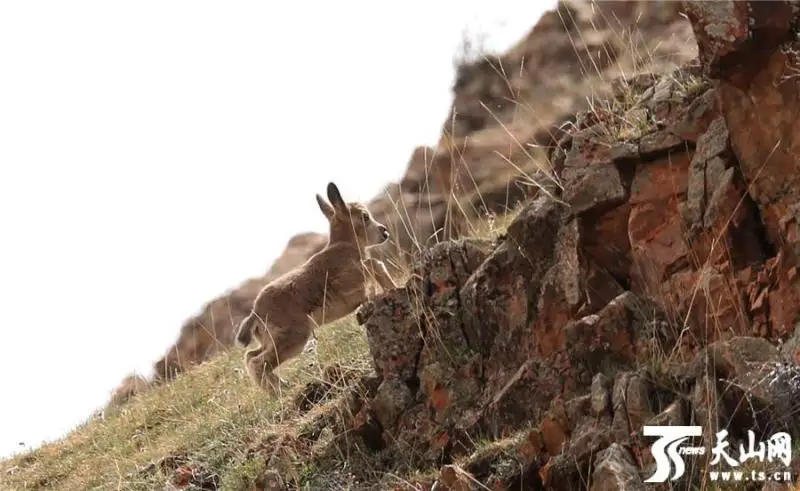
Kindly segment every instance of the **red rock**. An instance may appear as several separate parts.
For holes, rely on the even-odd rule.
[[[619,73],[619,67],[635,62],[638,69],[668,72],[673,65],[660,62],[667,57],[679,64],[695,57],[695,46],[671,41],[688,37],[692,27],[678,15],[678,3],[626,2],[590,2],[581,0],[547,13],[528,35],[503,55],[459,60],[450,111],[444,118],[439,148],[420,146],[411,152],[406,170],[398,182],[385,186],[369,204],[370,211],[391,230],[393,245],[373,251],[394,273],[401,270],[419,244],[426,245],[460,235],[466,228],[466,218],[452,206],[458,198],[470,214],[482,208],[499,213],[526,198],[531,186],[516,185],[520,178],[530,185],[530,180],[547,181],[540,172],[543,154],[567,133],[562,123],[573,121],[577,112],[588,108],[588,99],[611,93],[611,82]],[[175,341],[154,367],[159,381],[169,381],[177,374],[213,356],[232,345],[233,327],[247,312],[260,287],[279,274],[303,262],[326,243],[325,235],[306,233],[294,237],[269,271],[248,281],[202,305],[202,313],[186,320]],[[667,40],[661,43],[621,44],[616,33],[620,24],[633,25],[651,37]],[[586,78],[589,65],[600,71],[596,77]],[[375,155],[376,164],[386,156]]]
[[[749,20],[749,11],[747,2],[728,1],[706,2],[684,2],[684,9],[691,22],[698,45],[701,62],[707,67],[716,67],[729,54],[739,49],[747,40],[750,35]]]
[[[630,254],[631,244],[628,234],[628,228],[631,206],[628,202],[601,214],[587,216],[582,222],[583,247],[588,257],[590,257],[597,268],[610,274],[619,281],[626,282],[630,275],[631,263],[631,258]]]
[[[666,298],[666,302],[673,308],[681,320],[687,319],[691,335],[686,341],[695,346],[702,346],[721,338],[735,334],[748,334],[750,330],[750,321],[747,316],[742,293],[737,283],[728,275],[720,273],[716,268],[707,268],[702,271],[689,271],[673,274],[665,284],[662,293]]]
[[[683,152],[675,152],[657,160],[638,166],[631,187],[629,202],[632,205],[649,202],[657,202],[685,195],[688,185],[688,173],[691,156]]]
[[[652,202],[635,206],[632,210],[629,221],[629,232],[631,240],[631,247],[634,266],[632,272],[632,283],[634,290],[654,293],[658,291],[658,287],[665,279],[668,272],[686,258],[688,252],[683,235],[676,201],[671,200],[666,202]]]
[[[795,14],[789,1],[756,2],[727,0],[711,2],[696,1],[684,2],[684,10],[691,22],[697,43],[701,62],[709,75],[715,78],[725,78],[743,90],[749,85],[755,73],[763,67],[764,61],[770,50],[788,40],[791,34],[791,28]]]
[[[700,136],[707,131],[707,129],[718,113],[716,107],[716,92],[714,88],[708,88],[700,96],[696,98],[687,106],[681,106],[671,118],[668,122],[669,126],[669,130],[683,140],[689,142],[697,142]]]
[[[543,435],[539,429],[534,429],[527,433],[520,447],[520,452],[525,459],[529,461],[533,461],[538,458],[541,457],[545,446]]]
[[[563,425],[558,421],[551,419],[546,419],[539,425],[539,431],[541,432],[545,449],[549,455],[557,455],[562,451],[564,443],[567,441],[567,434]]]
[[[761,288],[749,290],[749,306],[754,314],[753,330],[766,335],[784,338],[790,334],[800,313],[797,290],[793,280],[800,245],[794,218],[800,199],[797,191],[800,181],[800,127],[797,116],[800,110],[800,84],[792,69],[797,63],[797,41],[791,39],[793,26],[800,13],[790,2],[711,2],[689,2],[687,9],[707,71],[720,80],[716,91],[720,109],[730,130],[731,145],[749,192],[758,208],[770,242],[779,250],[777,258],[771,259],[756,277]],[[720,17],[708,17],[708,9],[719,11]],[[714,29],[723,24],[727,29]],[[736,199],[732,194],[729,203]]]

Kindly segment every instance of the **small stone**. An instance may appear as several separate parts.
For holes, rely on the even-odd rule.
[[[665,130],[660,130],[646,135],[642,137],[639,143],[639,153],[644,156],[651,154],[669,151],[677,148],[684,144],[684,140],[670,132]]]
[[[390,428],[402,412],[413,404],[413,400],[411,390],[405,383],[395,378],[387,378],[379,386],[376,394],[372,402],[372,408],[376,417],[383,428]]]
[[[646,488],[629,451],[617,443],[612,443],[609,447],[599,453],[595,460],[595,467],[591,481],[590,491],[644,491]]]
[[[601,373],[597,373],[592,380],[591,389],[591,404],[592,410],[597,416],[610,414],[611,408],[611,394],[612,382],[608,377]]]
[[[616,167],[612,165],[597,165],[574,169],[570,168],[564,169],[564,179],[566,183],[564,193],[564,200],[572,207],[573,213],[579,214],[595,208],[621,203],[626,199],[627,193]]]

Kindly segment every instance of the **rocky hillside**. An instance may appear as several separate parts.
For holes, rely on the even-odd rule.
[[[368,206],[378,219],[389,226],[394,240],[379,252],[396,274],[407,269],[410,256],[426,247],[446,239],[475,232],[475,224],[490,214],[502,214],[536,192],[537,184],[552,181],[554,175],[546,157],[547,149],[555,144],[580,110],[603,107],[614,80],[641,72],[664,73],[697,56],[689,23],[679,15],[677,2],[595,2],[576,0],[561,2],[557,10],[545,14],[528,35],[504,55],[486,55],[476,60],[463,60],[453,86],[454,102],[443,126],[441,141],[436,148],[419,147],[412,153],[403,179],[381,191]],[[175,343],[154,366],[156,383],[172,380],[177,374],[231,346],[234,325],[249,312],[254,297],[264,284],[299,264],[323,247],[327,237],[314,233],[302,233],[291,239],[283,252],[263,276],[248,279],[238,287],[208,302],[199,314],[185,321]],[[137,377],[128,377],[112,397],[112,406],[121,403],[149,382]]]
[[[444,465],[438,479],[445,489],[476,489],[475,481],[496,489],[645,489],[640,481],[656,472],[650,441],[641,434],[643,425],[700,425],[710,446],[714,432],[724,430],[733,450],[746,443],[749,429],[763,441],[781,430],[796,440],[800,434],[800,359],[797,207],[800,200],[794,181],[800,165],[798,3],[698,2],[684,6],[699,45],[699,62],[659,76],[641,75],[619,84],[608,105],[583,111],[549,155],[556,181],[529,201],[496,244],[470,240],[449,241],[424,252],[413,281],[362,306],[358,316],[366,331],[377,374],[374,390],[359,404],[348,435],[370,450],[417,456],[413,466]],[[704,488],[710,486],[710,451],[687,472],[683,485]],[[760,471],[799,472],[800,456],[766,459]],[[475,440],[502,441],[492,450],[476,451]]]
[[[800,282],[798,277],[800,180],[800,6],[790,2],[566,2],[544,17],[524,40],[504,55],[463,65],[454,87],[454,103],[437,149],[420,149],[412,156],[406,177],[371,202],[372,209],[393,228],[397,242],[381,254],[410,278],[402,286],[370,299],[350,318],[320,331],[318,353],[287,366],[293,390],[278,400],[266,398],[241,375],[241,352],[228,349],[231,324],[208,322],[244,313],[262,277],[209,304],[205,315],[187,322],[176,345],[159,365],[170,384],[159,384],[62,441],[4,464],[0,480],[13,489],[58,487],[62,489],[212,489],[499,490],[790,489],[800,482]],[[686,463],[674,481],[654,457],[654,439],[643,434],[643,425],[699,426],[703,434],[682,445],[698,447],[692,455],[671,451],[673,461]],[[324,243],[324,237],[302,235],[293,240],[270,274],[297,264]],[[485,213],[508,214],[508,225],[496,222],[480,227]],[[742,481],[719,483],[719,471],[741,471]],[[741,458],[765,441],[764,459]],[[645,484],[643,480],[663,472],[665,483]]]

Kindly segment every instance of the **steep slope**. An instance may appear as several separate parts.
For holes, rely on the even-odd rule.
[[[657,470],[652,438],[643,436],[643,425],[700,426],[702,453],[679,455],[687,463],[680,481],[651,485],[657,489],[715,489],[714,471],[739,470],[748,479],[720,489],[790,489],[800,475],[800,327],[797,214],[800,153],[797,116],[800,112],[800,7],[789,2],[687,2],[684,8],[697,40],[699,58],[662,73],[643,73],[613,82],[608,98],[586,106],[544,154],[552,180],[543,179],[505,223],[487,226],[488,234],[465,233],[423,248],[409,260],[410,277],[402,286],[369,300],[352,316],[321,331],[318,350],[283,368],[293,388],[276,401],[259,392],[240,371],[240,350],[226,352],[75,431],[66,439],[2,464],[0,484],[12,489],[239,489],[470,490],[474,489],[639,490]],[[715,462],[711,446],[726,437],[730,455],[740,458],[750,432],[772,450],[762,459]]]
[[[699,40],[700,61],[661,75],[643,74],[618,85],[607,105],[576,114],[576,122],[549,155],[560,185],[541,190],[526,204],[497,243],[457,240],[436,245],[421,256],[412,281],[361,306],[358,319],[365,328],[376,373],[375,390],[364,398],[347,432],[351,449],[367,449],[409,460],[411,469],[444,465],[436,482],[445,489],[472,489],[478,482],[492,489],[643,489],[642,479],[659,474],[652,440],[643,436],[643,425],[699,426],[705,453],[696,455],[679,486],[702,490],[714,485],[715,471],[742,470],[751,482],[746,489],[785,489],[798,478],[800,459],[795,442],[800,434],[800,317],[796,212],[800,197],[794,183],[800,170],[797,117],[800,101],[799,6],[788,2],[688,2],[685,9]],[[749,459],[745,450],[760,442],[772,449],[771,457]],[[710,448],[726,440],[736,460],[718,460]],[[494,441],[487,449],[475,442]]]
[[[388,185],[368,206],[378,219],[389,226],[394,240],[379,252],[397,275],[407,268],[410,255],[431,244],[462,234],[476,234],[475,225],[489,214],[502,214],[533,193],[538,183],[553,178],[545,150],[556,142],[576,112],[601,102],[610,90],[612,79],[641,71],[664,72],[696,56],[689,23],[679,15],[677,2],[594,2],[577,0],[560,3],[558,10],[546,13],[534,29],[509,52],[466,61],[459,69],[453,88],[454,104],[444,123],[441,141],[436,148],[418,148],[411,157],[402,181]],[[155,365],[156,383],[173,379],[175,375],[231,346],[233,326],[248,312],[258,289],[278,275],[302,262],[325,245],[326,238],[318,234],[303,233],[290,240],[283,253],[263,276],[252,278],[207,303],[198,315],[186,320],[175,343]],[[112,405],[121,404],[147,382],[127,379],[111,398]]]

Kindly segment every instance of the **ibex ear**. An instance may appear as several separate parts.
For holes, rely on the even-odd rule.
[[[347,212],[347,207],[343,199],[337,186],[332,182],[330,182],[327,187],[327,192],[328,198],[333,207],[338,210],[345,213]]]
[[[320,209],[325,216],[330,220],[336,212],[331,205],[327,202],[318,194],[316,194],[316,199],[318,203]]]

